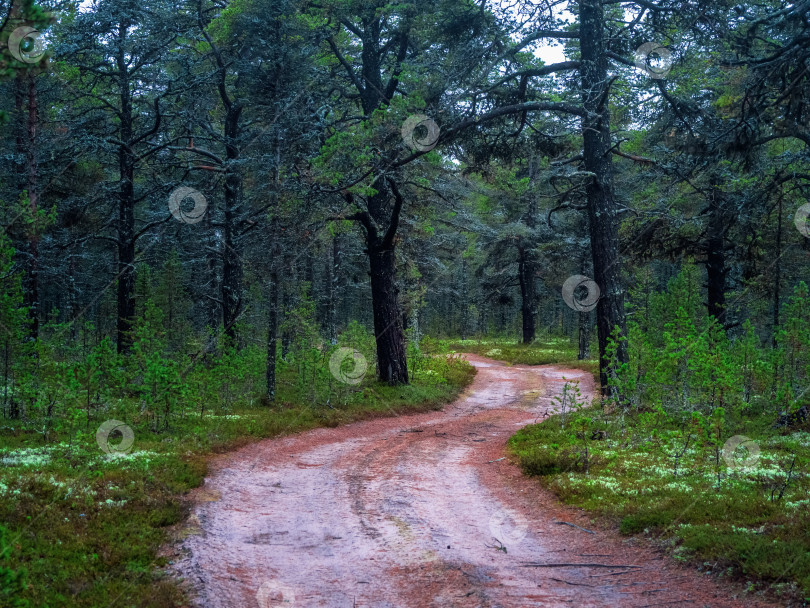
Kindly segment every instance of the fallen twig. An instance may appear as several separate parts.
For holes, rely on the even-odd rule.
[[[606,576],[620,576],[627,573],[634,572],[634,570],[623,570],[616,572],[612,572],[598,575],[594,574],[595,575],[589,575],[588,578],[600,578]]]
[[[576,586],[594,587],[598,587],[598,585],[592,585],[581,583],[576,583],[552,577],[549,577],[550,579],[551,580],[564,583],[569,585]]]
[[[595,532],[589,530],[572,523],[564,521],[557,521],[553,523],[567,525],[581,530],[591,534],[595,534]]]

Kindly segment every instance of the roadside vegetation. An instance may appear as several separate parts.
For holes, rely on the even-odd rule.
[[[161,607],[183,605],[176,581],[161,570],[168,562],[157,554],[169,537],[169,530],[186,516],[183,494],[203,481],[209,456],[259,439],[365,419],[432,410],[453,399],[475,374],[471,365],[456,357],[429,358],[410,341],[411,385],[393,386],[375,381],[373,336],[353,322],[334,345],[323,345],[301,330],[277,361],[276,400],[268,403],[265,387],[265,349],[218,344],[216,359],[198,358],[168,344],[160,310],[148,303],[138,323],[131,356],[118,356],[109,341],[87,326],[69,351],[60,338],[63,328],[55,324],[42,328],[38,354],[17,358],[16,375],[0,387],[2,406],[24,412],[18,420],[3,420],[0,434],[0,605],[17,608],[94,607],[112,605]]]
[[[568,401],[566,411],[516,433],[509,446],[526,473],[537,476],[565,502],[586,509],[627,535],[640,535],[653,540],[678,559],[695,565],[702,571],[745,582],[750,593],[763,589],[797,605],[810,600],[810,467],[810,424],[807,413],[810,397],[804,390],[810,373],[810,315],[807,287],[800,283],[786,305],[784,321],[774,343],[763,343],[754,327],[747,321],[731,340],[701,308],[698,274],[688,267],[661,293],[653,293],[628,326],[631,359],[610,382],[616,393],[599,407],[584,409],[576,399]]]

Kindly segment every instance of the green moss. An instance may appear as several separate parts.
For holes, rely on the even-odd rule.
[[[805,523],[810,512],[810,478],[806,467],[810,457],[810,434],[800,430],[783,435],[760,419],[729,419],[730,434],[743,434],[755,439],[762,450],[757,464],[747,469],[731,469],[720,459],[708,437],[697,435],[675,466],[681,446],[675,427],[650,426],[643,417],[610,415],[600,411],[594,414],[594,423],[607,432],[608,439],[588,442],[590,465],[586,475],[571,454],[583,452],[584,440],[571,429],[562,429],[558,416],[520,430],[509,440],[509,447],[527,474],[535,475],[564,502],[589,510],[625,535],[643,534],[669,546],[677,559],[767,586],[784,597],[799,601],[810,596],[810,530]],[[794,456],[800,464],[780,500],[778,494],[787,479],[786,473]]]

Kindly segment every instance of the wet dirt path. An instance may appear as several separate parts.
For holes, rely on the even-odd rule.
[[[561,390],[565,379],[579,380],[583,396],[593,394],[593,378],[585,372],[551,367],[509,366],[473,355],[466,356],[479,372],[463,396],[440,412],[369,421],[334,429],[321,429],[286,438],[262,441],[216,459],[203,487],[195,492],[196,503],[177,568],[196,593],[196,605],[207,608],[354,607],[407,608],[444,607],[616,606],[627,607],[668,606],[730,607],[764,605],[730,599],[730,592],[652,549],[640,547],[610,532],[589,533],[561,521],[587,528],[590,522],[577,510],[563,506],[504,458],[506,441],[519,427],[542,418],[555,406],[551,398]]]

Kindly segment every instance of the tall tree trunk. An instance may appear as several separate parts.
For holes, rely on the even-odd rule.
[[[395,237],[403,201],[396,184],[390,178],[377,175],[373,183],[376,193],[366,199],[367,210],[347,218],[361,221],[366,231],[366,240],[370,266],[372,305],[377,347],[378,375],[380,380],[393,384],[408,384],[408,374],[404,334],[397,296],[395,274]],[[362,8],[360,30],[354,30],[362,42],[360,53],[361,67],[359,77],[347,63],[341,62],[347,67],[366,117],[371,117],[375,111],[390,103],[398,88],[401,69],[409,48],[409,25],[405,22],[396,42],[398,49],[393,70],[384,61],[390,42],[381,40],[384,19],[371,4]],[[396,201],[391,212],[387,210],[391,191]],[[342,56],[331,39],[330,45],[337,56]],[[398,152],[390,150],[386,154],[392,161]],[[388,82],[383,82],[383,70],[389,71]],[[347,198],[351,203],[352,197],[347,194]]]
[[[33,222],[28,234],[29,261],[26,278],[26,304],[31,322],[30,329],[31,338],[37,339],[39,334],[39,259],[39,227],[37,218],[38,206],[38,168],[37,155],[38,103],[35,75],[28,73],[27,78],[28,117],[27,124],[26,159],[27,187],[29,203],[29,209]]]
[[[578,360],[590,359],[590,345],[592,324],[590,311],[580,311],[578,315]],[[587,257],[584,251],[580,262],[580,266],[584,275],[587,271]]]
[[[711,185],[712,190],[710,196],[708,230],[706,245],[707,262],[706,260],[708,313],[712,316],[723,326],[725,319],[725,298],[727,270],[725,252],[725,225],[720,198],[717,188],[717,180],[713,179]]]
[[[224,199],[224,221],[223,274],[221,298],[223,310],[224,333],[232,340],[236,340],[236,324],[242,312],[243,301],[242,294],[243,272],[241,250],[237,241],[237,221],[241,192],[241,175],[237,166],[239,155],[239,149],[236,142],[239,134],[239,122],[243,106],[230,100],[224,87],[224,82],[220,82],[220,95],[227,108],[224,129],[226,152],[226,172]],[[224,81],[224,67],[221,77]]]
[[[590,358],[590,343],[591,331],[590,312],[579,311],[578,344],[578,360],[584,360]]]
[[[279,280],[278,268],[283,259],[281,249],[278,221],[275,208],[271,210],[272,216],[269,227],[271,259],[269,264],[270,268],[270,280],[268,298],[268,317],[267,340],[266,369],[266,394],[268,402],[273,403],[276,398],[276,370],[278,335],[279,313],[281,302],[281,290]],[[277,204],[280,190],[281,144],[280,132],[277,132],[276,145],[276,163],[273,182],[274,190],[273,195]]]
[[[369,254],[373,313],[377,352],[378,374],[380,380],[393,385],[405,384],[409,382],[403,328],[398,304],[395,277],[395,254],[393,246],[388,249],[377,244],[369,244]]]
[[[461,320],[460,335],[462,340],[466,340],[468,334],[470,323],[470,305],[469,303],[466,259],[462,258],[460,271],[461,283],[460,295],[461,307]],[[419,302],[415,304],[417,313],[415,316],[418,318]],[[417,282],[417,293],[419,293],[419,286]]]
[[[69,255],[68,268],[68,282],[67,305],[67,311],[66,318],[69,322],[70,332],[70,339],[75,340],[77,336],[77,323],[73,322],[77,315],[78,311],[78,295],[76,285],[76,259],[77,255],[72,251]]]
[[[530,344],[534,341],[536,333],[535,322],[534,289],[534,271],[533,266],[528,258],[528,252],[520,246],[519,250],[518,271],[521,294],[522,334],[522,340],[524,344]]]
[[[226,182],[222,254],[223,262],[223,269],[220,298],[222,305],[222,316],[225,334],[232,340],[236,341],[236,324],[242,312],[242,278],[243,272],[240,253],[237,247],[235,236],[235,218],[236,210],[235,197]]]
[[[280,301],[279,294],[278,275],[276,267],[276,256],[274,255],[271,264],[271,270],[268,294],[268,317],[267,340],[266,383],[266,394],[269,402],[274,402],[276,395],[276,375],[275,371],[277,355],[277,346],[278,312]]]
[[[243,311],[243,276],[242,253],[238,239],[238,221],[242,191],[242,177],[238,162],[240,156],[239,137],[241,132],[240,121],[244,107],[241,101],[232,97],[228,90],[227,76],[230,64],[222,54],[221,50],[208,33],[202,2],[198,2],[198,25],[203,36],[211,49],[213,59],[217,68],[217,91],[224,108],[223,137],[225,148],[225,163],[223,234],[221,251],[223,270],[219,302],[222,309],[222,319],[225,333],[237,346],[241,346],[237,338],[236,325]]]
[[[120,106],[120,141],[124,143],[118,147],[119,161],[119,184],[118,237],[117,334],[117,349],[120,354],[128,352],[132,344],[132,326],[135,314],[135,224],[134,169],[135,159],[128,143],[132,140],[133,128],[132,105],[129,77],[129,65],[124,43],[127,36],[128,26],[122,22],[119,26],[119,46],[116,59],[119,78]]]
[[[329,294],[327,317],[327,335],[331,343],[336,343],[337,337],[337,308],[338,294],[340,283],[340,270],[341,254],[339,233],[332,236],[332,256],[331,263],[327,264],[327,275]]]
[[[376,194],[368,198],[368,212],[356,214],[350,218],[360,221],[365,229],[367,249],[370,267],[372,306],[377,350],[378,376],[381,381],[394,385],[409,383],[404,333],[398,300],[395,271],[395,237],[404,198],[393,180],[380,178],[375,181]],[[390,215],[385,211],[391,192],[396,200]],[[384,235],[380,235],[380,227],[384,225],[385,219],[390,219]]]
[[[16,181],[21,194],[24,190],[27,195],[31,222],[24,231],[24,236],[27,242],[27,255],[24,265],[25,270],[24,283],[24,298],[23,305],[27,308],[30,321],[29,330],[30,337],[37,339],[39,331],[39,283],[38,279],[39,265],[39,228],[37,220],[38,198],[37,132],[39,119],[35,76],[27,71],[22,71],[17,74],[14,89],[17,121],[16,138],[16,153],[19,160],[15,163]]]
[[[608,378],[611,372],[606,355],[609,337],[616,327],[623,337],[626,333],[624,302],[624,288],[621,282],[618,228],[619,220],[613,190],[613,175],[608,97],[607,59],[604,43],[604,16],[601,0],[579,0],[582,93],[583,105],[588,115],[583,119],[583,162],[585,170],[593,174],[586,189],[594,278],[601,291],[601,297],[597,305],[597,322],[600,360],[600,379],[603,395],[608,397]],[[623,340],[619,345],[617,354],[618,364],[626,363],[629,359],[626,344]]]
[[[221,288],[219,274],[219,238],[217,234],[217,229],[213,224],[213,216],[210,212],[205,214],[204,219],[208,245],[205,252],[206,262],[205,307],[208,327],[214,332],[218,331],[222,320]],[[216,340],[213,336],[207,350],[213,352],[216,345]]]
[[[293,290],[298,284],[297,263],[297,258],[292,258],[282,252],[283,268],[289,268],[291,273],[289,281],[285,281],[280,277],[278,287],[280,296],[279,321],[283,326],[280,333],[281,343],[281,356],[286,359],[292,347],[293,336],[290,328],[285,322],[291,310],[293,310],[297,302],[297,295]]]
[[[773,320],[772,341],[773,349],[778,346],[777,334],[780,323],[780,298],[781,276],[782,235],[782,210],[783,196],[780,185],[780,196],[778,197],[777,216],[777,226],[775,260],[774,276],[773,309]]]

